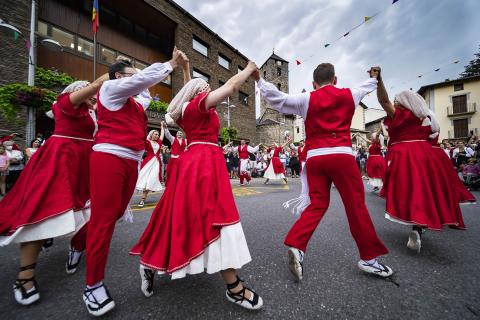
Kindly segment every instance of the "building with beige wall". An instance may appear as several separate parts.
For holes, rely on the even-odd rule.
[[[430,109],[436,114],[441,128],[440,135],[440,139],[466,139],[472,130],[477,137],[480,133],[480,113],[476,110],[480,105],[480,75],[461,79],[451,80],[433,84],[422,86],[418,91],[425,99]]]

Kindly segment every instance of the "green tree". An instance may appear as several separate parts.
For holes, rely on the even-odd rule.
[[[469,63],[466,67],[465,65],[465,69],[460,75],[460,77],[463,78],[480,75],[480,45],[479,47],[479,52],[478,52],[474,54],[475,58],[469,62]]]

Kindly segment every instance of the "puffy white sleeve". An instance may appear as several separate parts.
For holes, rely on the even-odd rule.
[[[173,143],[175,138],[173,137],[168,129],[169,128],[164,128],[164,132],[165,136],[170,142],[172,145]]]
[[[254,147],[248,146],[247,148],[248,152],[253,153],[257,152],[259,150],[259,146]]]
[[[377,89],[378,81],[374,78],[370,78],[360,85],[351,89],[351,91],[355,105],[356,107],[366,95],[372,92]]]
[[[304,93],[291,95],[283,92],[279,90],[275,85],[264,80],[260,79],[257,85],[260,91],[260,93],[270,106],[274,109],[282,113],[287,114],[292,114],[302,116],[305,120],[307,113],[309,103],[310,94],[306,92]]]

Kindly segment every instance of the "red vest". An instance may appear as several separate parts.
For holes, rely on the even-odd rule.
[[[177,138],[174,138],[174,142],[172,143],[171,150],[171,154],[177,156],[184,152],[184,151],[186,147],[186,140],[187,139],[183,138],[181,144]]]
[[[117,145],[136,151],[140,151],[145,149],[145,145],[147,125],[147,117],[142,106],[131,97],[130,96],[122,108],[116,111],[111,111],[102,105],[97,96],[97,107],[98,131],[95,137],[95,144],[108,143]]]
[[[339,89],[332,85],[328,85],[315,91],[311,92],[307,116],[305,120],[306,142],[306,146],[308,150],[319,148],[332,147],[351,147],[352,145],[350,134],[350,128],[355,109],[353,98],[350,89]]]
[[[245,144],[242,148],[241,144],[238,148],[239,159],[249,159],[248,146],[246,145]]]
[[[298,158],[300,162],[305,162],[307,157],[307,149],[305,145],[304,145],[303,149],[302,147],[298,147]]]

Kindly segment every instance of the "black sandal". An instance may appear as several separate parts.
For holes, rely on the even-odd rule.
[[[244,281],[237,276],[237,280],[231,284],[227,284],[226,296],[229,301],[244,308],[251,310],[255,310],[260,309],[263,305],[263,300],[256,292],[249,288],[244,285]],[[242,288],[240,291],[234,293],[230,290],[237,288],[240,283],[242,286]],[[246,290],[250,291],[252,295],[252,300],[248,299],[245,294],[246,294]]]
[[[19,304],[24,305],[29,305],[37,301],[40,297],[38,289],[38,285],[35,279],[35,276],[29,278],[17,278],[13,287],[14,295],[15,299]],[[20,271],[24,271],[28,270],[35,269],[36,263],[26,266],[20,267]],[[33,288],[27,291],[24,287],[24,285],[29,282],[33,282]]]
[[[87,288],[84,290],[83,297],[85,303],[87,307],[88,312],[92,315],[96,316],[100,316],[112,310],[115,306],[114,300],[111,297],[107,288],[106,288],[103,283],[101,285],[91,288]],[[97,299],[93,293],[93,291],[97,289],[103,286],[106,292],[107,298],[100,303]]]

